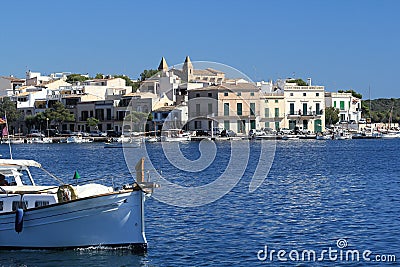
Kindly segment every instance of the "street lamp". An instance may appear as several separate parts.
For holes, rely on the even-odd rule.
[[[49,118],[46,118],[47,126],[47,137],[49,137]]]

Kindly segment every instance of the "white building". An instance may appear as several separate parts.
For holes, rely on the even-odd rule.
[[[327,107],[336,107],[339,111],[339,116],[340,122],[353,122],[358,123],[361,118],[362,109],[361,108],[361,99],[355,97],[350,93],[346,93],[327,92],[325,95],[325,103]]]
[[[325,128],[325,117],[324,113],[325,107],[325,95],[324,86],[314,86],[310,85],[306,86],[299,86],[295,83],[285,83],[284,90],[284,95],[286,115],[285,117],[287,128],[295,130],[314,132],[322,132]]]
[[[10,96],[14,95],[18,93],[18,88],[24,85],[25,85],[25,80],[23,79],[16,78],[12,76],[1,76],[0,79],[0,96]]]

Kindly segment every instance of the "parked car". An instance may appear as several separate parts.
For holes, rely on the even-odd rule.
[[[107,133],[104,133],[100,131],[90,131],[89,134],[91,137],[98,137],[107,136]]]
[[[121,135],[122,134],[113,130],[107,130],[106,134],[108,138],[109,137],[120,137]]]
[[[196,136],[208,136],[208,132],[203,130],[196,130]]]
[[[224,129],[223,128],[215,127],[213,129],[213,134],[219,136],[221,135],[221,133]],[[211,134],[211,131],[210,132]]]
[[[232,130],[227,130],[226,133],[227,137],[235,137],[237,134]]]
[[[224,129],[221,133],[221,137],[232,137],[236,136],[236,133],[234,131],[230,130],[226,130]]]
[[[276,134],[276,130],[273,130],[272,128],[266,127],[268,128],[264,128],[263,131],[268,134]]]
[[[39,131],[35,129],[32,129],[28,135],[28,137],[45,137],[45,135]]]
[[[291,134],[293,131],[287,128],[282,128],[278,131],[282,134]]]

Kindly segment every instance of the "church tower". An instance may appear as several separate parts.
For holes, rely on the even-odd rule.
[[[188,82],[192,81],[194,76],[193,69],[193,64],[192,64],[190,59],[189,56],[187,56],[184,63],[182,71],[183,71],[184,77],[187,82]]]
[[[168,66],[164,57],[162,57],[161,61],[158,68],[159,71],[167,72],[168,70]]]

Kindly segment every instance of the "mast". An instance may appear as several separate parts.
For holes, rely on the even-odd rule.
[[[11,145],[11,143],[9,135],[8,127],[8,123],[6,115],[6,110],[5,112],[5,121],[6,125],[5,128],[7,132],[8,142],[10,157],[10,159],[13,159]],[[4,130],[3,128],[3,132],[4,134]]]

